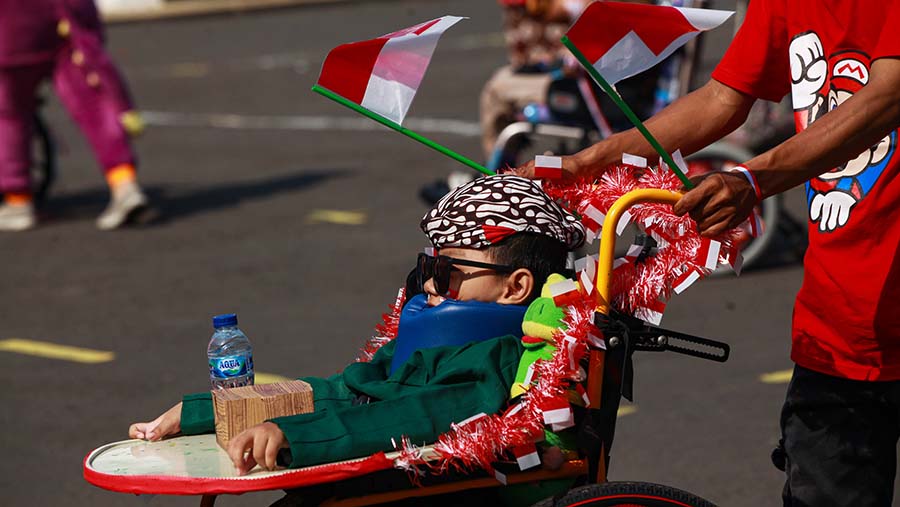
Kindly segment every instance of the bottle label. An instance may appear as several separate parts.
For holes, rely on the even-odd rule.
[[[247,374],[252,367],[252,356],[228,356],[226,357],[209,359],[210,376],[217,378],[228,378],[240,376]]]

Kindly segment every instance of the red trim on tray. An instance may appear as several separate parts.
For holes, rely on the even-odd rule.
[[[151,475],[136,475],[132,476],[108,474],[96,471],[89,467],[88,460],[96,450],[85,456],[83,463],[83,476],[86,481],[100,488],[118,492],[140,494],[198,495],[215,494],[238,494],[247,492],[280,489],[287,489],[337,481],[359,476],[393,467],[393,460],[388,459],[382,451],[360,460],[327,464],[287,471],[278,475],[255,479],[251,476],[224,478],[197,478]]]

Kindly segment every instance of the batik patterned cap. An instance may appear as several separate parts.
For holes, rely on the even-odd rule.
[[[514,175],[497,175],[478,179],[459,187],[445,196],[424,216],[420,226],[436,248],[461,247],[481,249],[497,243],[510,235],[520,232],[531,232],[549,236],[567,245],[570,250],[579,247],[585,239],[585,231],[580,221],[573,215],[547,196],[534,181]]]

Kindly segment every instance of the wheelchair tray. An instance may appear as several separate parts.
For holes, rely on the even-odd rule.
[[[113,491],[138,494],[205,495],[229,493],[234,494],[257,491],[294,488],[342,480],[393,467],[395,454],[377,453],[369,457],[302,468],[266,471],[257,466],[246,476],[238,476],[227,453],[218,446],[214,434],[177,437],[156,442],[129,440],[106,444],[89,453],[83,463],[84,479],[98,487]]]

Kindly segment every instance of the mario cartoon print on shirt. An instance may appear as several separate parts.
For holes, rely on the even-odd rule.
[[[802,130],[829,111],[835,109],[868,83],[870,57],[858,51],[838,51],[826,58],[821,40],[815,32],[806,32],[793,37],[789,48],[792,88],[791,92],[794,112],[798,130]],[[846,225],[852,218],[853,208],[869,193],[895,153],[897,141],[897,131],[892,131],[889,135],[851,160],[809,181],[806,185],[810,222],[818,223],[819,232],[832,232]]]

